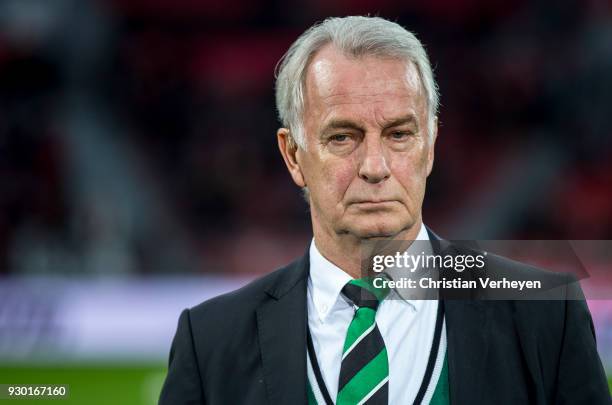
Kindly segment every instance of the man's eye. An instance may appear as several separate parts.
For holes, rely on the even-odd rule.
[[[397,131],[391,133],[391,138],[395,140],[402,140],[408,137],[409,135],[407,132]]]
[[[331,141],[341,143],[349,140],[349,136],[345,134],[336,134],[338,135],[333,135],[329,138],[330,140]]]

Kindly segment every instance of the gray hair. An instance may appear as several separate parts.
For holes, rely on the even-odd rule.
[[[291,46],[278,63],[276,76],[276,103],[281,124],[290,130],[291,137],[300,148],[305,149],[305,140],[303,124],[304,96],[305,79],[307,68],[314,54],[324,46],[330,43],[336,48],[348,56],[357,57],[368,55],[405,60],[414,64],[417,70],[427,98],[428,122],[428,133],[431,138],[434,133],[434,126],[439,104],[438,90],[425,49],[415,35],[396,23],[377,17],[351,16],[342,18],[333,17],[316,24],[303,33]]]

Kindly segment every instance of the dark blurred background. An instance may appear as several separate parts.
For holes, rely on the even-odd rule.
[[[608,1],[530,1],[496,2],[477,0],[413,2],[385,0],[287,2],[242,0],[207,1],[133,0],[2,0],[0,4],[0,272],[11,274],[124,274],[229,272],[264,273],[302,253],[311,235],[308,212],[276,149],[275,131],[278,126],[273,97],[273,67],[293,40],[311,24],[328,16],[371,13],[392,19],[417,33],[429,52],[442,95],[436,162],[429,184],[424,211],[424,221],[443,236],[465,239],[612,239],[612,124],[608,117],[612,103],[612,4]]]
[[[393,0],[318,0],[303,2],[251,0],[0,0],[0,360],[0,383],[70,383],[76,403],[109,403],[110,390],[115,396],[111,403],[155,404],[179,310],[238,286],[303,254],[311,235],[308,208],[287,173],[276,146],[273,68],[286,49],[307,28],[324,17],[357,14],[378,15],[396,21],[417,34],[428,50],[441,92],[440,126],[435,163],[425,200],[424,221],[443,237],[461,239],[612,239],[612,3],[608,0],[543,1],[439,0],[416,2]],[[606,369],[612,369],[612,301],[589,300]]]

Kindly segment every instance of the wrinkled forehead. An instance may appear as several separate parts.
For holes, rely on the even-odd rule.
[[[382,97],[386,95],[402,93],[415,97],[425,97],[418,70],[414,64],[408,60],[372,55],[355,56],[345,55],[331,45],[326,45],[314,55],[309,64],[305,79],[305,102],[315,102],[319,99],[327,100],[331,98],[362,97]]]

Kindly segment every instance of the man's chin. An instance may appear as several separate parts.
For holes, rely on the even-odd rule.
[[[339,224],[342,231],[341,233],[353,235],[355,238],[363,240],[394,239],[401,236],[414,226],[415,222],[411,215],[406,215],[406,213],[401,211],[390,214],[370,214],[346,215]]]
[[[398,234],[398,232],[365,232],[358,235],[357,235],[359,239],[366,240],[384,240],[391,239],[395,238]]]
[[[396,226],[382,226],[378,224],[374,226],[353,227],[351,230],[350,228],[348,233],[352,234],[359,239],[366,240],[393,239],[402,234],[409,227],[407,226],[404,227],[395,225]]]

